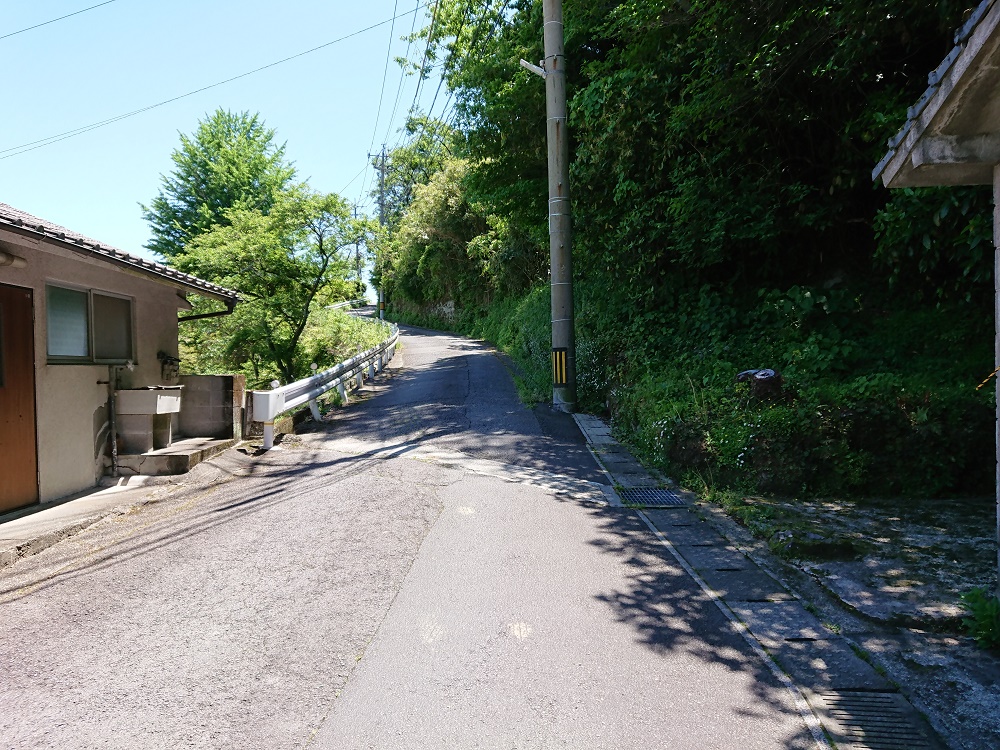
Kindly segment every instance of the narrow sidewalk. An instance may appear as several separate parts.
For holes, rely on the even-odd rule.
[[[133,476],[116,480],[106,479],[98,487],[50,502],[0,514],[0,570],[24,557],[35,554],[111,515],[127,512],[130,508],[148,501],[155,493],[178,477],[161,477]]]
[[[810,606],[729,542],[717,529],[691,506],[695,496],[648,472],[625,447],[616,442],[604,421],[589,415],[574,415],[598,461],[604,466],[625,507],[632,507],[756,651],[799,694],[838,748],[893,750],[943,750],[947,747],[920,713],[874,667],[860,657],[849,642],[829,629],[810,611]]]

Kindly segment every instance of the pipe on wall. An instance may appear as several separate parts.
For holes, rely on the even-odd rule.
[[[27,264],[25,259],[19,256],[14,255],[5,251],[0,251],[0,267],[5,266],[11,266],[15,268],[24,268]]]

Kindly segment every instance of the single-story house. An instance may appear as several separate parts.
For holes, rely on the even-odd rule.
[[[185,295],[193,293],[221,301],[230,312],[238,299],[233,291],[157,263],[133,256],[0,202],[0,512],[59,498],[96,486],[105,470],[113,419],[110,397],[114,390],[178,384],[178,309],[191,309]]]

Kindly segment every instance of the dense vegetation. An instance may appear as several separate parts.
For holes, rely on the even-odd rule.
[[[370,220],[352,218],[347,202],[337,195],[315,193],[304,183],[295,183],[295,169],[285,161],[284,150],[258,116],[218,110],[200,123],[192,136],[181,135],[181,147],[173,152],[174,172],[163,177],[161,190],[144,212],[153,236],[146,248],[161,254],[173,266],[239,292],[241,301],[230,314],[182,323],[180,331],[182,363],[187,372],[242,372],[251,387],[261,387],[275,379],[288,383],[309,374],[309,364],[332,365],[355,353],[356,347],[374,336],[385,338],[378,326],[367,332],[341,314],[325,310],[331,303],[356,297],[363,291],[349,255],[359,263],[375,229]],[[194,315],[212,313],[217,304],[203,298],[194,302]]]
[[[871,183],[870,172],[951,43],[966,2],[722,0],[566,0],[564,8],[570,115],[579,385],[584,408],[608,411],[618,429],[651,459],[685,482],[783,493],[938,494],[988,492],[992,476],[993,388],[975,388],[992,370],[991,208],[989,190],[974,188],[890,192]],[[549,349],[544,86],[517,63],[541,59],[541,3],[533,0],[440,0],[429,58],[442,61],[456,112],[450,123],[414,122],[408,143],[390,155],[394,201],[388,237],[380,250],[379,270],[395,315],[427,321],[456,304],[456,314],[441,323],[492,339],[521,361],[525,394],[546,399]],[[781,389],[757,393],[734,377],[747,368],[774,368],[784,377]]]

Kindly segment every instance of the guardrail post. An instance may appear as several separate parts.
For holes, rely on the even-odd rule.
[[[318,422],[322,421],[322,416],[319,410],[317,400],[312,398],[309,402],[309,406],[311,414],[314,421]]]
[[[338,383],[337,387],[341,400],[342,405],[346,405],[348,402],[348,398],[346,388],[343,380],[341,379]]]
[[[264,428],[263,442],[262,446],[263,450],[269,450],[273,448],[274,440],[274,422],[264,422]]]
[[[368,369],[368,379],[374,379],[375,375],[375,370],[374,361],[369,362]]]
[[[361,388],[363,385],[364,376],[364,372],[363,368],[359,368],[357,375],[357,388]]]

